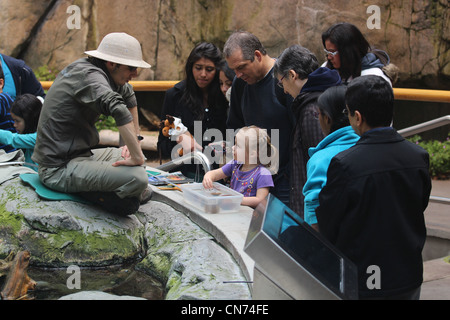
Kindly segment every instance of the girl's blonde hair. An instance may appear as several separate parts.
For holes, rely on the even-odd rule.
[[[244,127],[239,130],[236,135],[236,139],[240,139],[244,138],[245,146],[248,155],[253,151],[255,151],[256,159],[256,163],[264,166],[273,174],[277,174],[279,166],[279,161],[278,152],[275,146],[272,145],[270,136],[268,134],[266,129],[262,129],[256,126],[252,125],[253,126]]]

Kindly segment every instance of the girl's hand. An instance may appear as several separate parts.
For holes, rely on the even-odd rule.
[[[205,189],[212,189],[213,187],[213,183],[214,181],[212,179],[212,171],[208,172],[204,175],[204,176],[202,184]]]

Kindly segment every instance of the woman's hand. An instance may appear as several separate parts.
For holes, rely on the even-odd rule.
[[[203,149],[201,145],[197,143],[193,137],[193,136],[188,133],[184,133],[177,138],[177,143],[182,145],[183,153],[186,154],[192,152],[196,150],[202,151]]]

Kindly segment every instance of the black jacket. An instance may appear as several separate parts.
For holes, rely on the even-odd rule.
[[[30,67],[26,65],[24,61],[13,58],[2,54],[3,59],[12,73],[13,78],[16,90],[16,97],[26,93],[32,94],[38,96],[45,97],[45,94],[41,84],[37,79],[34,73]]]
[[[188,106],[182,103],[181,99],[186,87],[185,81],[184,79],[166,92],[160,119],[165,120],[167,115],[173,116],[181,119],[182,123],[188,128],[189,132],[193,135],[195,134],[194,125],[194,121],[202,121],[202,135],[209,129],[219,129],[223,136],[224,141],[226,137],[226,124],[228,103],[222,94],[215,105],[211,105],[207,112],[202,119],[197,119],[193,112],[189,108]],[[170,159],[172,149],[176,146],[176,142],[167,137],[163,136],[160,129],[158,141],[158,146],[163,159]],[[204,147],[213,141],[207,139],[197,140],[196,141]]]
[[[424,211],[428,204],[431,188],[431,182],[429,174],[429,156],[426,151],[404,139],[393,128],[382,128],[366,132],[354,147],[340,153],[333,158],[328,169],[327,182],[319,196],[320,205],[316,210],[320,232],[357,265],[359,278],[359,292],[361,298],[397,295],[418,288],[422,283],[423,266],[421,253],[425,242],[426,230],[424,219]],[[367,281],[372,274],[367,270],[371,266],[378,266],[381,273],[381,289],[368,289]]]
[[[292,104],[292,109],[296,122],[291,134],[292,140],[291,144],[290,193],[289,207],[303,218],[304,216],[304,202],[303,187],[307,179],[306,166],[309,158],[308,149],[316,146],[324,137],[318,118],[314,115],[318,108],[317,101],[320,95],[328,88],[341,84],[341,79],[337,71],[326,68],[319,68],[307,76],[308,80]]]

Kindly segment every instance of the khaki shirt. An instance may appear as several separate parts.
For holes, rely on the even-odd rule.
[[[41,114],[38,127],[36,145],[32,159],[41,166],[48,167],[60,167],[76,157],[91,156],[91,149],[97,146],[99,142],[99,135],[95,125],[101,114],[111,115],[115,120],[118,127],[134,121],[128,108],[138,106],[135,95],[130,83],[118,88],[103,70],[90,63],[86,57],[71,64],[60,73],[51,87],[46,97]]]

